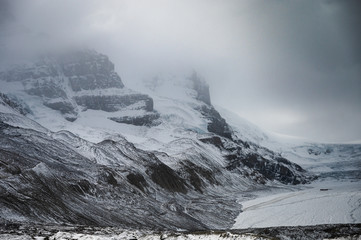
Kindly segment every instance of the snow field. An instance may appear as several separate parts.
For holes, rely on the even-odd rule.
[[[349,182],[323,181],[312,184],[311,188],[299,191],[294,191],[286,193],[281,193],[264,196],[260,196],[252,200],[241,202],[243,211],[236,219],[233,229],[254,228],[281,226],[302,226],[322,224],[353,223],[361,223],[361,186],[360,182]]]

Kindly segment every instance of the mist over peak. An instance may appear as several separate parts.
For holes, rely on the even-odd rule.
[[[2,0],[0,50],[1,54],[0,65],[7,65],[19,61],[31,61],[32,55],[42,52],[67,49],[92,48],[109,56],[126,85],[135,89],[140,89],[144,78],[152,78],[155,72],[172,71],[177,75],[185,73],[182,69],[196,69],[209,83],[213,103],[223,106],[267,129],[284,134],[299,136],[321,141],[349,141],[361,138],[361,130],[357,121],[361,116],[360,54],[358,29],[360,18],[356,10],[360,8],[359,2],[355,0],[345,2],[333,1],[300,1],[281,4],[275,1],[245,1],[211,2],[202,0],[196,1],[118,1],[112,0],[105,3],[96,0],[84,1],[6,1]],[[284,116],[295,121],[279,121]]]

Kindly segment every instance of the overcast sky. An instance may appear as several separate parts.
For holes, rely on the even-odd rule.
[[[116,66],[117,71],[126,85],[136,87],[137,80],[156,70],[175,69],[179,66],[193,68],[205,77],[210,86],[212,103],[227,108],[265,129],[284,134],[303,137],[313,140],[331,142],[345,142],[361,139],[361,1],[357,0],[236,0],[136,0],[51,0],[14,0],[8,1],[0,0],[0,64],[9,61],[13,56],[40,49],[64,46],[68,44],[90,47],[109,56]]]

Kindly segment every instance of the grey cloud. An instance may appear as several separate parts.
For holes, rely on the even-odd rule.
[[[11,2],[7,0],[0,0],[0,28],[1,26],[1,25],[5,24],[10,21],[14,20],[14,16],[12,15]]]
[[[360,25],[360,0],[339,1],[325,0],[316,1],[310,0],[301,1],[267,0],[231,1],[203,0],[194,1],[186,0],[173,1],[159,0],[150,1],[112,0],[105,1],[95,0],[65,0],[59,1],[35,0],[31,1],[19,0],[7,1],[1,0],[1,21],[17,31],[6,32],[0,48],[2,62],[9,61],[7,57],[16,50],[20,54],[37,52],[44,49],[88,46],[109,55],[127,86],[136,87],[139,80],[161,70],[195,68],[207,79],[211,88],[212,102],[230,109],[267,129],[324,141],[347,141],[361,138],[361,128],[359,124],[361,109],[361,57],[360,48],[361,36],[358,29]],[[2,19],[12,19],[11,23]],[[289,120],[281,121],[283,116]]]
[[[337,12],[337,18],[343,30],[343,35],[345,35],[347,43],[350,48],[350,55],[352,59],[358,61],[359,64],[361,60],[361,47],[359,43],[361,42],[361,36],[359,28],[361,25],[361,18],[360,14],[361,6],[361,2],[357,0],[339,1],[332,0],[325,3],[327,4]]]

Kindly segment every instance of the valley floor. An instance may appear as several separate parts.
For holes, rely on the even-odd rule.
[[[282,193],[276,191],[271,195],[269,191],[265,192],[258,192],[255,199],[240,202],[242,205],[242,211],[236,219],[233,229],[257,228],[279,226],[302,226],[322,224],[357,223],[361,223],[361,181],[348,181],[325,180],[318,181],[304,187],[304,189],[288,191],[289,192],[282,191]]]

